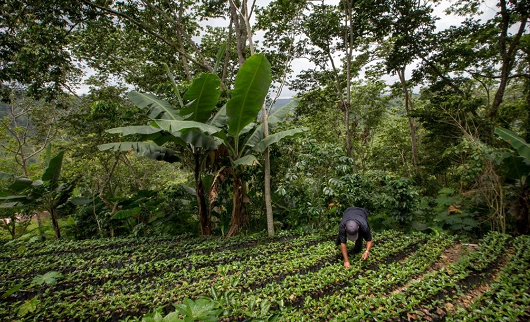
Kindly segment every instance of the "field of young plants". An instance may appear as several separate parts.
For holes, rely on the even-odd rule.
[[[350,269],[344,269],[339,250],[334,243],[335,235],[330,233],[312,234],[283,233],[272,238],[253,236],[229,239],[180,237],[174,238],[92,240],[10,245],[0,248],[0,321],[134,321],[143,319],[149,321],[173,321],[382,321],[528,321],[530,317],[530,236],[512,237],[491,232],[476,245],[463,244],[446,235],[404,234],[394,231],[374,233],[374,245],[368,260],[361,263],[359,255],[352,255]]]

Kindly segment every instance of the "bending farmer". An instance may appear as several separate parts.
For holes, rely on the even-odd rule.
[[[357,207],[350,207],[344,212],[342,220],[339,226],[339,231],[336,244],[341,246],[341,250],[344,260],[344,267],[347,268],[350,266],[347,250],[347,239],[355,243],[353,251],[354,254],[360,252],[362,247],[362,239],[366,240],[366,250],[360,259],[365,260],[368,258],[370,250],[372,246],[372,238],[370,229],[367,218],[369,215],[366,209]]]

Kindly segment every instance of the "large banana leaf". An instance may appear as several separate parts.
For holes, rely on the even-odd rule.
[[[253,155],[246,155],[234,161],[233,164],[234,166],[243,165],[253,165],[258,162],[255,156]]]
[[[261,153],[262,152],[269,146],[279,141],[284,138],[289,137],[291,137],[303,132],[307,129],[303,128],[295,128],[297,129],[288,130],[273,134],[262,140],[257,144],[254,146],[253,150]]]
[[[139,208],[134,208],[132,209],[120,210],[115,213],[112,218],[113,219],[121,220],[122,219],[126,219],[139,214],[141,211],[141,209]]]
[[[506,158],[502,161],[503,169],[506,170],[505,174],[508,178],[517,180],[524,176],[528,176],[530,173],[530,160],[519,157],[511,156]]]
[[[153,119],[158,118],[173,120],[182,120],[182,118],[179,114],[178,110],[166,101],[162,100],[151,94],[141,93],[133,91],[128,94],[130,100],[137,106],[144,109],[149,109],[150,112],[149,117]]]
[[[213,134],[222,130],[217,127],[208,124],[192,121],[185,121],[163,120],[155,120],[156,124],[161,127],[160,128],[173,134],[178,134],[179,131],[185,133],[192,129],[197,129],[207,134]]]
[[[10,181],[14,180],[15,176],[13,174],[2,172],[0,172],[0,180],[5,180]]]
[[[239,70],[236,77],[231,99],[227,103],[228,131],[233,136],[237,137],[242,129],[250,123],[254,121],[263,104],[271,82],[271,65],[263,54],[255,54],[246,60]]]
[[[268,117],[268,123],[270,128],[272,128],[280,122],[284,120],[288,113],[299,104],[299,99],[293,99],[288,103],[275,111]],[[254,147],[257,143],[263,139],[264,135],[263,123],[261,123],[252,134],[248,139],[245,145],[250,147]]]
[[[209,151],[215,150],[221,143],[212,136],[204,133],[196,129],[194,129],[186,133],[182,134],[180,138],[185,142],[191,145],[196,148],[202,148]]]
[[[62,165],[64,155],[64,151],[60,151],[56,156],[51,159],[49,163],[42,176],[42,180],[52,182],[50,183],[55,184],[58,182]]]
[[[221,128],[225,126],[227,122],[226,109],[226,103],[212,118],[208,123],[208,124]]]
[[[113,134],[120,134],[125,136],[130,135],[139,134],[143,134],[147,135],[156,133],[162,131],[162,129],[157,128],[150,126],[128,126],[126,127],[122,127],[114,128],[106,130],[106,132]]]
[[[210,118],[211,114],[217,103],[220,93],[220,80],[218,76],[213,74],[204,73],[195,79],[190,87],[184,96],[184,99],[192,101],[191,103],[180,111],[180,116],[187,116],[186,120],[201,122],[205,122]]]
[[[33,180],[26,178],[19,177],[15,179],[15,180],[8,188],[8,190],[19,192],[20,192],[26,189],[32,185],[33,184]]]
[[[495,127],[495,133],[512,145],[512,147],[516,149],[520,156],[530,160],[530,146],[524,139],[519,136],[514,132],[500,127]]]
[[[289,112],[291,111],[299,105],[300,101],[299,99],[293,98],[293,99],[283,106],[279,108],[269,115],[268,119],[268,123],[271,128],[272,128],[285,119]]]
[[[176,162],[180,160],[175,151],[157,145],[153,143],[143,142],[120,142],[116,143],[112,143],[104,144],[98,146],[99,150],[103,151],[108,150],[119,151],[123,152],[128,151],[133,151],[135,154],[147,157],[148,158],[157,160],[172,163]]]

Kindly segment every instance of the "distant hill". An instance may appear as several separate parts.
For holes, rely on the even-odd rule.
[[[291,101],[294,98],[278,98],[273,106],[271,110],[271,113],[278,109],[278,108],[282,107]]]

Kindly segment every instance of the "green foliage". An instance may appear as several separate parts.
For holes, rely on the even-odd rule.
[[[209,298],[202,297],[194,301],[188,298],[184,300],[182,304],[175,305],[176,311],[168,313],[167,315],[163,316],[162,315],[161,309],[159,309],[147,314],[142,318],[141,322],[192,322],[197,321],[212,322],[216,322],[222,310],[219,310],[218,303]]]
[[[51,271],[43,275],[39,275],[35,276],[31,283],[34,285],[41,285],[45,284],[50,285],[55,285],[57,281],[57,279],[63,277],[61,273],[53,271]]]
[[[434,208],[435,216],[433,219],[433,224],[447,230],[454,232],[460,232],[470,233],[479,227],[479,219],[475,213],[470,213],[467,209],[464,198],[453,189],[449,188],[444,188],[439,191],[438,197],[434,201],[436,205]]]
[[[226,112],[228,119],[228,133],[238,138],[242,130],[249,124],[254,121],[263,104],[271,82],[271,68],[270,64],[264,55],[260,54],[256,54],[247,59],[238,72],[234,85],[234,90],[232,91],[231,98],[227,103]]]
[[[360,261],[361,254],[351,254],[352,267],[344,269],[340,252],[334,242],[335,230],[303,234],[285,231],[272,239],[259,234],[226,239],[183,236],[176,237],[124,238],[89,240],[78,242],[64,240],[37,244],[21,256],[11,244],[0,250],[0,256],[17,258],[0,264],[1,274],[8,283],[2,284],[2,291],[19,283],[24,277],[59,268],[65,273],[53,288],[43,285],[13,292],[0,302],[0,319],[10,321],[61,320],[74,318],[84,320],[93,318],[132,321],[219,321],[244,319],[248,321],[288,321],[349,320],[353,313],[362,319],[388,321],[411,315],[434,318],[443,314],[448,321],[500,319],[525,317],[530,300],[528,296],[530,257],[530,238],[524,235],[516,238],[504,234],[490,233],[468,245],[447,234],[405,233],[393,230],[372,232],[374,244],[366,261]],[[464,295],[480,286],[486,286],[487,290],[465,304],[454,301],[457,289]],[[18,307],[30,299],[36,291],[38,302],[26,303],[30,308],[25,316],[17,316]],[[351,297],[364,300],[351,302]],[[450,302],[453,306],[439,305]],[[212,298],[203,297],[210,292]],[[101,298],[113,298],[107,302]]]
[[[419,197],[418,190],[409,179],[376,172],[363,174],[355,173],[353,159],[344,156],[342,149],[332,145],[320,144],[311,140],[297,140],[299,145],[289,164],[282,164],[283,177],[276,192],[277,197],[276,206],[282,209],[281,219],[291,227],[303,225],[314,225],[321,228],[325,225],[333,226],[342,217],[342,211],[351,206],[365,207],[371,215],[371,223],[378,228],[406,225],[412,221]],[[279,159],[274,165],[279,167]]]

